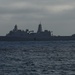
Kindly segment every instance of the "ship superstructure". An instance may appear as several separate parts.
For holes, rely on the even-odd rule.
[[[6,36],[7,37],[17,37],[22,38],[20,37],[27,39],[35,39],[33,40],[40,39],[38,40],[43,39],[49,39],[52,35],[51,36],[51,31],[45,30],[43,32],[42,28],[42,24],[41,23],[38,25],[38,29],[37,32],[32,31],[34,30],[30,31],[29,29],[24,30],[26,31],[18,29],[18,26],[16,25],[15,24],[14,29],[9,32]]]

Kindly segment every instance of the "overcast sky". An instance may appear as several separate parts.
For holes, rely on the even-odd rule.
[[[4,35],[14,28],[14,25],[17,24],[19,29],[25,30],[28,29],[32,30],[37,31],[38,24],[41,22],[39,21],[41,21],[43,29],[43,30],[46,29],[54,32],[52,33],[55,35],[71,35],[75,33],[75,0],[0,0],[0,35]]]

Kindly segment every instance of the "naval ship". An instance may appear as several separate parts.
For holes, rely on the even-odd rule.
[[[52,31],[46,30],[43,31],[42,29],[42,25],[41,22],[38,26],[38,28],[37,32],[35,32],[32,30],[30,31],[29,29],[23,30],[18,29],[18,27],[19,26],[15,25],[13,30],[12,30],[7,34],[4,36],[0,36],[0,41],[64,41],[75,40],[75,34],[74,34],[71,36],[54,36]]]

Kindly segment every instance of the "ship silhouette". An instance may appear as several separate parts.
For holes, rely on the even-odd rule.
[[[42,28],[42,24],[41,23],[38,25],[38,29],[37,32],[34,32],[32,29],[31,31],[28,29],[24,30],[26,31],[18,29],[17,23],[16,25],[15,25],[13,30],[12,30],[7,34],[5,35],[7,36],[0,36],[0,41],[54,41],[63,40],[61,41],[68,40],[75,40],[75,34],[74,34],[71,36],[53,36],[53,32],[48,30],[44,30],[43,32]]]

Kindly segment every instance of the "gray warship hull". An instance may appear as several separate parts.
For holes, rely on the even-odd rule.
[[[0,36],[0,41],[64,41],[75,40],[75,37],[71,36],[53,36],[45,38],[40,38],[42,37],[36,38],[37,37],[32,38],[28,37],[30,38],[22,37],[10,37],[4,36]]]

